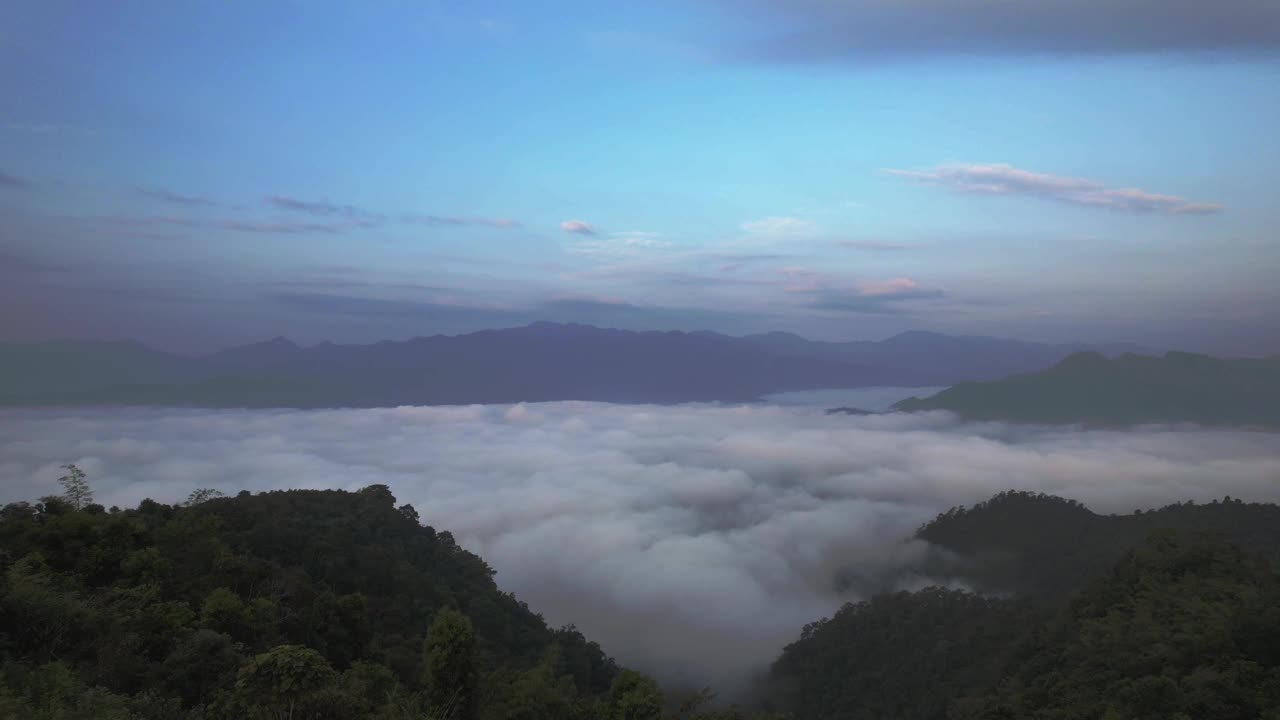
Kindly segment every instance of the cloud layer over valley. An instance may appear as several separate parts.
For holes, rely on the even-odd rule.
[[[1097,511],[1125,512],[1181,500],[1205,501],[1228,494],[1248,500],[1280,501],[1280,434],[1159,428],[1120,432],[962,423],[945,414],[826,417],[820,409],[786,407],[632,406],[556,404],[317,411],[90,410],[0,412],[0,502],[31,499],[57,491],[58,464],[74,461],[86,469],[102,504],[134,505],[145,496],[173,503],[199,486],[234,492],[292,488],[356,488],[382,482],[421,513],[423,522],[449,531],[496,569],[498,582],[556,625],[572,622],[622,661],[663,676],[726,685],[767,664],[804,624],[829,614],[847,598],[835,589],[838,569],[894,586],[913,587],[938,579],[915,577],[909,568],[928,548],[900,542],[920,524],[953,505],[974,503],[1007,488],[1024,488],[1079,499]]]

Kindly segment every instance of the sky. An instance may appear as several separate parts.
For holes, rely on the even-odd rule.
[[[658,0],[644,3],[362,0],[10,0],[0,7],[0,341],[133,338],[174,351],[196,352],[283,335],[300,342],[369,342],[553,320],[635,329],[708,329],[737,334],[781,329],[820,339],[876,339],[913,329],[1051,341],[1124,342],[1225,354],[1280,353],[1279,239],[1280,5],[1271,0],[1042,0],[1032,6],[995,0]]]

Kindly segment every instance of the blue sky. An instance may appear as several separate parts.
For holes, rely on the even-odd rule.
[[[1260,0],[1043,1],[1036,10],[1002,17],[1009,4],[983,0],[906,4],[883,0],[690,0],[638,4],[299,0],[84,3],[59,0],[16,0],[0,8],[0,286],[0,340],[126,336],[178,350],[200,350],[282,334],[303,342],[364,342],[551,319],[642,329],[788,330],[823,339],[880,338],[909,328],[1054,340],[1125,341],[1227,353],[1280,352],[1276,186],[1280,186],[1280,6]]]

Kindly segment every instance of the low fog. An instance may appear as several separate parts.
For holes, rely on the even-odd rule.
[[[909,568],[928,548],[902,541],[938,512],[1016,487],[1076,498],[1098,512],[1123,512],[1185,500],[1206,501],[1228,495],[1248,500],[1280,501],[1280,438],[1278,434],[1155,427],[1123,432],[963,423],[946,414],[826,417],[820,409],[770,406],[719,407],[703,406],[658,407],[559,403],[535,405],[315,411],[107,410],[0,411],[0,502],[56,494],[60,463],[75,462],[88,472],[99,503],[132,506],[145,497],[174,503],[199,486],[234,492],[292,488],[357,488],[381,482],[418,509],[424,523],[448,530],[496,569],[499,586],[515,593],[554,625],[573,623],[622,662],[667,678],[727,688],[768,663],[804,624],[827,615],[855,594],[836,591],[836,571],[849,568],[889,589],[962,579],[915,577]]]

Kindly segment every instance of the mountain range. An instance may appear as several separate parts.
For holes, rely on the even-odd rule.
[[[650,403],[705,401],[750,401],[770,393],[799,390],[880,386],[933,386],[987,380],[1043,369],[1080,350],[1112,355],[1136,348],[1119,345],[1053,345],[977,336],[951,336],[914,330],[880,341],[820,342],[781,332],[734,337],[711,332],[638,332],[581,325],[540,322],[521,327],[357,345],[323,343],[306,348],[281,337],[193,358],[162,352],[133,341],[105,342],[62,341],[33,344],[0,344],[0,406],[123,404],[234,407],[369,407],[414,404],[457,404],[568,400]]]
[[[963,382],[926,399],[908,398],[894,408],[909,411],[945,409],[971,419],[994,419],[1027,422],[1061,422],[1106,425],[1125,425],[1156,422],[1192,422],[1200,424],[1280,426],[1280,357],[1227,359],[1182,352],[1170,352],[1158,357],[1127,353],[1109,358],[1098,352],[1078,352],[1048,369],[988,382]]]

